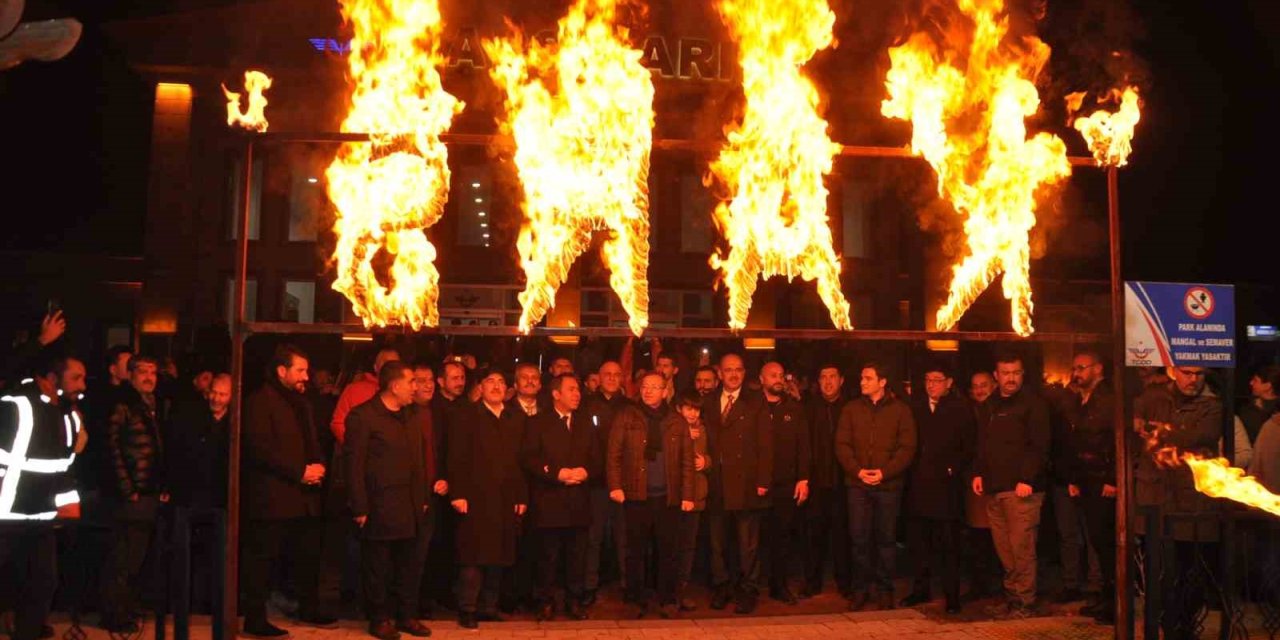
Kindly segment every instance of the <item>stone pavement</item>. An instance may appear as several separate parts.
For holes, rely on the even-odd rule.
[[[608,620],[482,623],[478,631],[461,630],[454,621],[432,621],[433,638],[560,638],[614,640],[742,639],[747,640],[834,640],[842,637],[872,640],[1104,640],[1112,637],[1112,630],[1080,617],[1046,617],[1015,621],[952,622],[931,620],[918,611],[908,609],[835,614],[660,620]],[[363,624],[345,621],[338,630],[292,628],[293,640],[361,640],[369,638]],[[191,636],[193,640],[207,640],[211,633],[207,617],[196,617]],[[107,634],[96,628],[85,627],[88,640],[107,640]],[[154,638],[154,628],[148,625],[139,640]],[[58,637],[62,637],[67,625],[58,623]]]

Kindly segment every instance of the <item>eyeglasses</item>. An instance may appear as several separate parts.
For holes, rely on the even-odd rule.
[[[947,379],[940,377],[926,377],[923,381],[927,384],[944,384]]]

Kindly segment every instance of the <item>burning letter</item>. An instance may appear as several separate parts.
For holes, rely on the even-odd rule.
[[[263,72],[251,70],[244,73],[244,88],[248,94],[247,107],[243,114],[240,109],[240,102],[241,94],[230,90],[223,85],[223,91],[228,101],[227,108],[227,126],[239,126],[248,130],[264,132],[268,129],[268,122],[265,116],[265,109],[268,103],[263,93],[272,86],[272,79]]]
[[[350,110],[341,127],[344,132],[369,133],[369,143],[344,143],[326,173],[329,195],[337,210],[335,259],[337,277],[332,287],[347,297],[366,326],[400,324],[416,328],[438,325],[438,272],[433,263],[437,253],[424,231],[440,219],[447,199],[450,178],[446,147],[440,139],[464,105],[442,88],[439,72],[442,22],[437,0],[341,0],[344,18],[354,30],[348,62],[353,91]],[[391,266],[382,280],[375,271],[374,259],[385,252]]]
[[[741,121],[727,130],[727,143],[711,166],[711,175],[729,191],[731,199],[718,205],[714,219],[728,243],[728,255],[712,254],[711,266],[720,270],[729,292],[730,328],[744,329],[759,279],[782,275],[817,281],[817,291],[828,308],[835,328],[852,330],[848,304],[840,287],[840,258],[836,255],[826,212],[828,193],[823,182],[840,147],[828,138],[826,122],[818,112],[819,98],[815,85],[799,70],[816,52],[832,45],[835,16],[824,0],[721,0],[717,7],[738,48],[746,103]]]
[[[547,314],[574,261],[588,249],[594,231],[607,231],[601,257],[610,270],[610,283],[629,315],[631,331],[639,336],[648,325],[648,281],[649,224],[648,173],[654,118],[652,77],[643,60],[643,52],[629,42],[629,30],[620,24],[620,11],[631,0],[577,0],[559,22],[557,39],[551,43],[521,36],[485,41],[483,46],[493,65],[490,74],[507,95],[501,129],[515,139],[515,161],[523,191],[523,207],[526,219],[516,243],[527,282],[519,298],[523,310],[519,327],[526,333]]]
[[[904,44],[889,50],[891,65],[886,81],[889,97],[882,104],[882,115],[912,122],[912,151],[928,160],[937,175],[938,190],[965,219],[964,228],[968,253],[954,269],[947,302],[937,311],[937,329],[952,329],[966,310],[1001,272],[1003,295],[1010,300],[1013,330],[1024,336],[1032,333],[1032,293],[1029,278],[1030,255],[1029,232],[1035,226],[1036,190],[1064,179],[1071,171],[1062,139],[1043,132],[1028,138],[1025,119],[1038,112],[1040,101],[1034,81],[1051,54],[1048,45],[1031,36],[1005,43],[1009,23],[1002,0],[957,0],[967,32],[944,38],[946,43],[967,42],[967,50],[939,45],[929,33],[917,32]]]

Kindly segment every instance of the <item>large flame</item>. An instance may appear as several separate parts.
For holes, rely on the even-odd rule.
[[[370,143],[344,143],[326,173],[329,195],[337,210],[335,260],[338,275],[332,287],[345,295],[366,326],[400,324],[416,327],[438,325],[438,272],[433,263],[437,253],[424,231],[441,218],[450,180],[446,148],[440,138],[464,105],[442,88],[439,72],[442,19],[436,0],[340,0],[344,18],[354,30],[348,62],[353,91],[350,110],[342,125],[342,131],[370,134]],[[383,282],[375,271],[375,258],[384,252],[391,261]]]
[[[272,79],[264,73],[256,70],[249,70],[244,73],[244,88],[248,95],[246,109],[242,113],[240,102],[242,93],[230,91],[225,85],[221,86],[227,99],[227,126],[238,126],[252,131],[265,132],[269,124],[265,115],[265,109],[268,103],[265,97],[265,91],[271,87]]]
[[[937,175],[939,191],[964,218],[968,253],[954,269],[947,302],[937,311],[937,329],[950,330],[974,301],[1002,273],[1003,295],[1011,301],[1012,327],[1021,336],[1033,332],[1029,234],[1036,223],[1036,191],[1043,185],[1055,183],[1071,174],[1064,142],[1055,136],[1042,132],[1029,138],[1024,120],[1038,112],[1040,101],[1034,81],[1050,55],[1049,46],[1033,36],[1007,42],[1008,20],[1002,0],[956,0],[971,30],[947,39],[966,45],[941,48],[929,34],[920,32],[889,52],[892,65],[886,80],[889,97],[882,104],[882,115],[913,123],[912,151],[928,160]]]
[[[1140,97],[1137,87],[1129,86],[1122,90],[1115,89],[1099,99],[1099,103],[1120,103],[1116,112],[1098,110],[1088,116],[1074,119],[1072,125],[1085,139],[1098,165],[1124,167],[1132,150],[1132,141],[1136,126],[1140,120]],[[1080,108],[1086,95],[1082,92],[1069,94],[1066,98],[1069,115],[1074,115]]]
[[[517,245],[527,282],[519,298],[523,308],[519,327],[526,332],[547,314],[574,261],[588,249],[594,230],[608,231],[601,255],[611,272],[610,283],[628,313],[632,332],[639,336],[648,325],[649,161],[652,142],[654,90],[650,71],[642,63],[643,52],[629,44],[629,30],[620,24],[620,11],[630,0],[577,0],[559,23],[556,42],[527,41],[521,34],[482,43],[493,64],[490,74],[507,95],[501,129],[515,138],[515,160],[522,186],[525,220]]]
[[[1188,466],[1192,474],[1196,490],[1210,497],[1229,499],[1280,516],[1280,496],[1271,492],[1255,478],[1247,475],[1245,470],[1231,465],[1225,458],[1217,457],[1211,458],[1191,452],[1180,451],[1177,447],[1160,445],[1160,437],[1174,427],[1166,423],[1148,422],[1144,425],[1152,429],[1146,433],[1146,449],[1160,468],[1172,468],[1182,465]]]
[[[826,211],[828,192],[823,182],[840,147],[828,138],[828,124],[819,113],[819,95],[813,82],[801,72],[801,67],[819,51],[832,45],[835,16],[825,0],[720,0],[719,12],[738,48],[745,102],[741,121],[727,130],[727,143],[709,169],[732,197],[715,209],[715,221],[728,242],[728,255],[712,254],[711,266],[720,270],[728,289],[730,329],[744,329],[759,279],[781,275],[817,281],[817,291],[828,308],[835,328],[852,330],[848,303],[840,287],[841,262],[835,251]]]

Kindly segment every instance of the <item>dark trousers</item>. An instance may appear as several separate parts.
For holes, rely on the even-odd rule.
[[[292,573],[299,603],[299,615],[308,616],[317,612],[319,570],[323,547],[324,521],[317,516],[280,520],[258,520],[246,521],[243,531],[241,581],[242,602],[246,625],[266,622],[266,604],[270,591],[270,581],[273,565],[288,545],[294,564]]]
[[[995,550],[990,528],[969,527],[965,533],[967,538],[965,560],[966,558],[969,584],[969,594],[975,596],[993,595],[1002,593],[1003,570]]]
[[[711,551],[712,586],[719,588],[727,586],[736,587],[742,594],[755,595],[759,588],[760,568],[758,556],[762,511],[756,510],[725,511],[714,510],[709,512],[709,536]],[[730,540],[736,542],[737,551],[736,568],[732,563]]]
[[[674,602],[677,595],[680,527],[680,512],[678,507],[666,505],[666,496],[650,498],[644,501],[629,501],[624,504],[627,533],[626,584],[627,599],[635,604],[648,601],[646,553],[656,538],[657,545],[656,568],[656,584],[659,601],[663,604]]]
[[[11,640],[35,640],[40,637],[41,631],[49,612],[57,585],[57,538],[53,526],[46,524],[18,524],[12,529],[0,534],[0,569],[13,590],[14,629]]]
[[[540,555],[537,567],[537,577],[536,598],[540,605],[555,604],[555,584],[563,560],[565,581],[565,599],[566,605],[570,600],[581,601],[585,590],[586,556],[588,545],[588,531],[586,527],[538,528],[536,534],[540,543]]]
[[[430,528],[424,524],[413,538],[394,540],[361,540],[361,576],[366,605],[366,613],[371,621],[389,620],[394,615],[396,620],[417,619],[419,611],[419,599],[423,568],[430,539]]]
[[[959,539],[960,521],[911,517],[906,521],[907,548],[912,559],[913,593],[926,596],[931,593],[931,581],[933,577],[940,577],[947,604],[959,605]]]
[[[1101,497],[1101,485],[1081,485],[1081,494],[1076,500],[1083,515],[1087,532],[1089,543],[1097,553],[1101,580],[1101,598],[1104,603],[1110,603],[1114,600],[1116,555],[1116,499]]]
[[[841,592],[849,591],[851,584],[851,571],[847,490],[843,487],[812,488],[809,498],[801,508],[804,535],[803,556],[806,582],[812,591],[821,592],[826,562],[830,556],[835,582]]]
[[[425,604],[430,600],[453,609],[456,605],[456,594],[454,590],[458,580],[458,566],[456,560],[456,547],[455,536],[459,515],[450,505],[447,499],[437,495],[432,495],[429,516],[434,524],[427,557],[426,568],[423,573],[423,591],[421,603]]]
[[[104,623],[109,624],[126,621],[137,613],[139,594],[144,586],[142,581],[143,569],[152,546],[156,522],[148,520],[121,520],[114,524],[110,551],[102,572],[100,611]]]
[[[697,542],[701,519],[701,513],[697,511],[682,512],[680,517],[679,550],[678,584],[681,589],[690,582],[697,549]]]
[[[623,515],[624,507],[610,500],[607,489],[602,486],[591,488],[591,503],[592,523],[589,530],[585,585],[586,590],[596,590],[601,582],[603,552],[611,541],[616,560],[616,571],[621,574],[625,565],[625,527]]]
[[[896,557],[896,530],[902,495],[902,488],[886,489],[857,485],[848,488],[849,526],[851,537],[851,553],[854,569],[852,588],[864,590],[873,585],[883,592],[892,593],[892,582]]]
[[[473,613],[493,614],[497,613],[498,594],[504,573],[504,567],[496,566],[485,566],[468,565],[459,567],[458,597],[459,611],[465,613]]]
[[[798,522],[798,508],[795,501],[793,484],[775,485],[769,491],[772,506],[765,518],[765,533],[766,543],[769,549],[769,582],[771,590],[780,591],[787,587]]]
[[[517,551],[515,563],[504,570],[500,588],[500,607],[505,611],[514,611],[519,608],[533,604],[537,563],[540,553],[541,542],[532,526],[531,513],[527,512],[522,518],[517,544]]]

